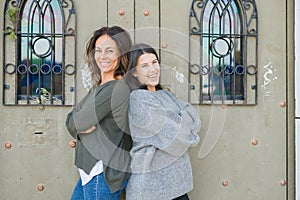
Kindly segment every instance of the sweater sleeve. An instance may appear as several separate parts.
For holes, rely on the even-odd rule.
[[[73,138],[78,139],[78,133],[73,119],[73,115],[76,111],[74,110],[80,110],[80,109],[84,104],[87,100],[91,92],[91,90],[90,90],[87,95],[83,97],[81,101],[76,105],[75,106],[71,112],[69,112],[66,118],[66,120],[65,124],[70,134]]]
[[[111,97],[114,84],[110,84],[102,88],[97,89],[88,93],[87,97],[83,98],[83,100],[67,115],[66,125],[71,135],[75,138],[77,137],[76,135],[81,132],[86,130],[94,125],[95,125],[105,117],[111,112]]]
[[[129,118],[131,133],[133,138],[137,145],[135,149],[131,152],[135,153],[135,152],[141,156],[141,152],[145,152],[143,156],[151,156],[146,148],[151,148],[155,147],[157,150],[162,151],[175,157],[178,157],[184,154],[190,146],[197,144],[199,140],[198,132],[200,124],[199,117],[197,113],[192,107],[187,105],[180,108],[175,101],[177,99],[164,98],[160,98],[153,93],[146,91],[134,91],[130,98],[130,105]],[[150,151],[153,152],[153,149]]]
[[[200,130],[201,124],[199,116],[199,114],[192,105],[186,102],[181,102],[182,104],[178,113],[180,115],[181,121],[180,125],[178,128],[177,134],[174,136],[173,141],[169,143],[169,145],[164,148],[164,150],[171,153],[172,155],[179,156],[188,148],[191,146],[193,146],[197,145],[199,141],[199,137],[198,132]]]

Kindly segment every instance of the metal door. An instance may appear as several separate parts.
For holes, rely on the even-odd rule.
[[[227,105],[194,105],[199,110],[202,123],[202,128],[200,132],[201,141],[199,145],[191,150],[194,179],[194,190],[190,193],[191,199],[217,200],[240,199],[246,200],[255,199],[293,199],[293,182],[292,169],[293,159],[288,159],[288,153],[293,152],[293,146],[287,146],[289,138],[293,138],[293,131],[288,133],[288,123],[292,123],[288,119],[286,103],[288,99],[288,95],[292,96],[293,91],[288,90],[288,67],[293,65],[287,54],[293,52],[288,40],[289,30],[293,30],[288,9],[292,9],[292,4],[278,0],[273,1],[256,1],[259,28],[258,37],[257,96],[257,105],[245,106]],[[174,73],[165,73],[162,80],[171,86],[178,96],[187,99],[189,86],[188,79],[188,61],[190,49],[188,45],[189,27],[188,17],[192,1],[184,2],[177,0],[162,0],[160,4],[161,34],[162,62]],[[289,183],[286,183],[289,175]],[[286,184],[290,184],[289,190]]]

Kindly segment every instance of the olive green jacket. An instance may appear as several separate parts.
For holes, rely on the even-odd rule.
[[[130,161],[130,156],[129,152],[132,145],[132,141],[129,133],[128,122],[128,109],[130,92],[126,84],[121,79],[120,81],[114,80],[90,90],[86,96],[80,101],[68,115],[66,121],[66,126],[70,134],[77,139],[75,158],[75,164],[78,168],[83,169],[88,175],[98,160],[102,160],[104,167],[103,173],[107,184],[112,192],[118,191],[121,187],[124,180],[128,179],[130,175],[129,171]],[[82,132],[95,125],[97,129],[87,134],[79,134]]]

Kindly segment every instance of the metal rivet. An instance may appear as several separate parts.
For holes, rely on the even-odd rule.
[[[282,186],[286,186],[287,183],[286,180],[282,179],[280,182],[281,187]]]
[[[118,12],[120,16],[121,16],[125,15],[125,11],[123,10],[119,10]]]
[[[256,139],[252,139],[251,142],[253,146],[254,144],[254,146],[258,144],[258,140]]]
[[[38,184],[37,187],[38,192],[39,191],[43,191],[45,186],[43,185],[45,184]]]
[[[162,48],[167,48],[167,43],[166,42],[162,42],[161,45]]]
[[[6,141],[4,145],[6,149],[10,149],[12,146],[11,142],[7,141],[7,143]]]
[[[285,107],[286,106],[286,102],[285,101],[281,101],[280,103],[280,107]]]
[[[144,16],[149,16],[150,14],[149,10],[145,10],[144,12]]]
[[[72,148],[75,148],[76,146],[76,141],[73,140],[69,142],[69,146]]]
[[[223,186],[228,186],[229,185],[229,181],[227,180],[223,180],[222,183]]]

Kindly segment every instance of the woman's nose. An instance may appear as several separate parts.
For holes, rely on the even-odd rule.
[[[156,64],[150,64],[150,71],[157,71],[158,69],[158,65]]]
[[[107,57],[105,52],[97,52],[97,57],[101,59],[103,59]]]
[[[107,53],[103,52],[101,54],[100,52],[100,57],[101,59],[106,58],[106,54]]]

